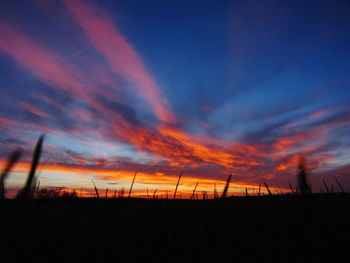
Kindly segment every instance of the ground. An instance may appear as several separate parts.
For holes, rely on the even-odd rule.
[[[347,253],[349,247],[350,219],[350,194],[317,194],[306,196],[287,195],[281,196],[241,197],[228,198],[224,200],[172,200],[150,199],[80,199],[16,200],[1,200],[0,230],[2,255],[9,262],[39,261],[100,262],[110,261],[115,262],[189,262],[209,261],[241,262],[245,261],[266,262],[330,262]]]

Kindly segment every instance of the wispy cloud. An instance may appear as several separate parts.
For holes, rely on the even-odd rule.
[[[5,23],[0,23],[0,30],[1,37],[0,42],[0,48],[13,58],[14,58],[19,65],[30,72],[38,78],[48,84],[62,89],[77,96],[85,97],[84,89],[77,79],[80,77],[81,73],[77,68],[71,65],[65,64],[62,62],[62,58],[50,49],[43,46],[26,34],[17,29],[14,25],[10,25]]]
[[[147,100],[156,115],[161,121],[168,122],[174,121],[174,116],[169,107],[168,101],[162,94],[161,89],[146,68],[141,58],[129,42],[126,40],[110,17],[103,11],[94,5],[78,0],[72,1],[63,1],[75,19],[86,34],[96,49],[101,52],[115,73],[123,75],[127,79],[136,83],[137,92]]]

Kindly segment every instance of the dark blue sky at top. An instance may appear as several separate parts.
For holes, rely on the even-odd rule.
[[[350,4],[346,1],[219,1],[145,1],[99,1],[98,5],[112,14],[123,34],[141,55],[146,64],[159,83],[177,114],[202,118],[207,114],[201,110],[205,106],[216,109],[228,103],[250,108],[274,105],[305,96],[313,99],[324,96],[335,102],[347,99],[347,79],[350,57],[348,45],[350,41],[349,29],[350,19],[348,14]],[[79,47],[84,48],[83,40],[76,36],[65,10],[57,0],[49,4],[42,1],[2,1],[1,13],[47,44],[59,49],[63,55],[69,56]],[[7,59],[2,57],[2,68],[11,76]]]
[[[282,134],[288,134],[288,124],[299,124],[297,132],[313,130],[336,123],[342,123],[341,129],[335,128],[324,140],[331,142],[330,150],[348,149],[349,139],[346,133],[349,129],[349,120],[343,116],[349,116],[350,88],[350,2],[338,1],[88,1],[108,13],[122,34],[139,55],[148,71],[159,85],[178,121],[176,125],[191,135],[207,135],[218,139],[239,141],[245,143],[271,143]],[[33,0],[29,1],[0,1],[0,22],[13,25],[42,44],[57,52],[61,57],[90,72],[91,78],[95,78],[91,72],[104,63],[104,59],[80,31],[70,14],[60,1]],[[83,107],[88,106],[44,83],[22,67],[0,48],[0,88],[2,92],[0,115],[18,121],[30,120],[34,122],[66,129],[80,124],[75,120],[62,114],[58,109],[49,109],[37,99],[37,94],[46,94],[64,105]],[[128,92],[111,94],[111,101],[103,101],[122,113],[131,122],[138,125],[152,125],[155,121],[151,113],[143,111],[145,107],[132,106],[141,102]],[[24,102],[38,105],[41,110],[59,116],[56,122],[45,122],[15,106]],[[329,108],[333,109],[331,113],[318,120],[308,122],[307,117],[314,113]],[[112,99],[119,96],[126,104],[118,104]],[[4,132],[0,139],[9,141],[11,136]],[[115,77],[114,82],[125,86],[122,78]],[[24,139],[26,135],[17,135],[16,140]],[[338,160],[345,159],[344,155],[337,155]]]
[[[348,46],[350,42],[349,28],[350,20],[348,15],[349,5],[346,1],[263,1],[220,1],[220,5],[215,1],[176,1],[172,3],[165,1],[129,4],[121,3],[105,4],[117,14],[117,20],[126,36],[141,53],[164,90],[176,112],[184,118],[206,119],[208,112],[203,108],[208,107],[209,112],[219,110],[227,105],[235,110],[263,111],[267,109],[294,103],[296,107],[310,106],[315,108],[334,103],[347,103],[350,96],[348,90],[349,80],[350,52]],[[213,120],[219,123],[224,120]]]

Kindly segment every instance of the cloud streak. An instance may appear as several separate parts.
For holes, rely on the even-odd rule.
[[[38,43],[30,37],[17,29],[13,25],[9,25],[6,23],[0,23],[0,30],[1,37],[0,42],[0,48],[15,60],[22,67],[30,72],[38,78],[45,82],[46,84],[58,87],[67,92],[72,93],[77,96],[85,97],[85,93],[83,88],[76,78],[81,74],[78,69],[73,66],[62,63],[62,59],[54,52]]]
[[[72,1],[63,1],[74,18],[83,30],[96,49],[102,53],[113,71],[117,74],[121,74],[127,79],[135,82],[138,94],[143,96],[151,106],[154,112],[159,119],[164,122],[174,122],[174,116],[169,107],[168,101],[161,93],[161,89],[154,79],[150,75],[140,57],[130,43],[124,37],[108,15],[97,7],[78,0]]]

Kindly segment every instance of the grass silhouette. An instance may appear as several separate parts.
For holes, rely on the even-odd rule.
[[[99,192],[97,187],[96,186],[95,182],[92,180],[91,181],[94,186],[95,194],[96,194],[96,198],[100,199],[99,198]]]
[[[9,173],[17,161],[19,160],[22,153],[20,150],[15,150],[10,156],[7,162],[7,164],[3,172],[1,173],[0,178],[0,199],[3,199],[5,196],[5,181]]]
[[[41,198],[57,197],[57,194],[51,189],[39,189],[40,181],[36,181],[36,171],[39,164],[43,146],[44,139],[44,135],[41,135],[35,147],[33,154],[30,170],[25,185],[17,194],[16,198],[29,199],[36,197]],[[308,174],[305,167],[305,158],[301,157],[300,156],[298,165],[299,171],[297,175],[298,188],[293,189],[292,185],[288,181],[288,185],[292,194],[311,194],[311,185],[308,181]],[[21,156],[22,151],[16,150],[9,157],[5,167],[0,177],[0,199],[4,199],[6,190],[4,185],[5,181],[8,176],[10,171]],[[263,183],[269,195],[274,195],[265,181],[259,181],[258,192],[253,191],[252,196],[261,196],[261,184]],[[227,197],[227,194],[232,176],[232,174],[230,174],[227,179],[220,199]],[[119,190],[115,189],[114,193],[111,197],[116,198],[124,198],[124,189]],[[137,172],[135,172],[130,187],[127,198],[131,198],[133,187],[137,176]],[[198,196],[196,192],[199,183],[197,182],[190,197],[191,200],[198,200]],[[183,173],[181,170],[175,188],[173,199],[176,199],[178,187]],[[323,178],[322,182],[327,193],[333,193],[333,183],[330,190],[324,179]],[[97,186],[92,179],[91,181],[94,187],[95,196],[98,200],[100,196]],[[334,177],[336,183],[343,194],[347,193],[346,192],[340,182]],[[214,189],[212,197],[214,199],[218,199],[218,194],[216,186],[214,182]],[[251,196],[248,192],[248,188],[245,186],[243,193],[246,197]],[[208,193],[205,191],[202,192],[203,199],[209,199]],[[277,188],[275,190],[277,195],[283,195],[282,191]],[[166,195],[161,194],[160,198],[168,199],[168,190]],[[108,188],[105,189],[105,198],[108,199]],[[147,198],[150,197],[147,188]],[[153,194],[153,200],[156,196],[155,193],[157,190]],[[58,194],[58,198],[63,192]],[[83,197],[81,193],[79,197]]]
[[[330,193],[330,191],[327,184],[324,179],[322,181],[327,193]]]
[[[197,182],[195,186],[191,196],[191,200],[193,200],[195,196],[197,187],[199,183]]]
[[[305,159],[304,157],[300,157],[299,160],[299,167],[298,165],[299,170],[298,177],[299,193],[302,194],[310,194],[311,192],[311,187],[309,183],[308,182],[308,174],[306,170],[305,163]]]
[[[340,189],[341,189],[342,193],[345,193],[345,191],[341,184],[340,183],[337,179],[338,178],[334,177],[335,180]]]
[[[138,172],[135,172],[132,182],[130,188],[128,196],[129,199],[131,196],[132,189],[134,184],[137,173]]]
[[[262,183],[265,185],[266,189],[268,192],[268,193],[270,196],[273,195],[269,188],[269,187],[265,181]]]
[[[229,185],[231,180],[232,174],[230,174],[227,179],[226,184],[225,186],[221,197],[222,199],[226,197],[227,196],[228,188],[229,190]]]
[[[182,176],[182,170],[179,175],[178,179],[174,193],[173,199],[176,199],[176,195],[179,183]]]
[[[291,184],[288,182],[288,184],[291,190],[292,194],[295,194],[296,193],[293,188]]]
[[[17,197],[23,199],[27,200],[32,198],[35,192],[36,188],[35,180],[36,170],[39,164],[42,151],[43,143],[44,139],[44,135],[41,135],[36,145],[33,155],[30,171],[28,175],[27,180],[24,186],[20,191]]]

